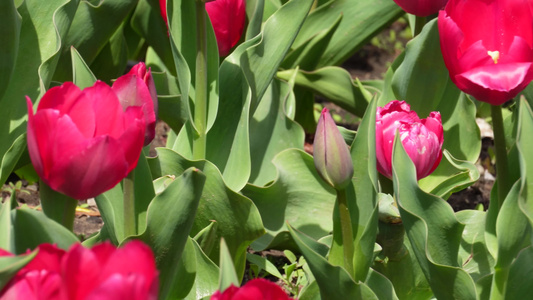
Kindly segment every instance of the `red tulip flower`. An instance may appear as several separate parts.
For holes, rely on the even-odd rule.
[[[97,80],[94,86],[81,90],[72,83],[68,82],[47,91],[41,100],[34,115],[32,101],[27,97],[28,113],[29,113],[27,138],[30,157],[36,171],[43,181],[53,189],[76,199],[84,199],[96,196],[112,188],[126,176],[137,164],[145,138],[145,124],[142,106],[130,106],[123,110],[116,94],[111,87]]]
[[[436,13],[445,6],[448,0],[394,0],[395,3],[408,13],[421,17],[425,17]]]
[[[529,84],[533,78],[533,2],[525,0],[450,0],[443,11],[439,13],[438,22],[442,54],[452,81],[463,91],[473,96],[477,99],[495,105],[500,105],[513,98]]]
[[[428,118],[420,120],[416,112],[410,110],[410,106],[404,101],[393,100],[382,108],[378,106],[376,116],[376,145],[377,167],[378,171],[385,176],[391,178],[392,176],[392,150],[396,132],[398,131],[403,147],[416,167],[417,175],[417,179],[421,179],[429,175],[436,169],[440,162],[442,157],[443,129],[440,114],[439,112],[431,112]]]
[[[148,145],[153,140],[155,136],[156,116],[158,108],[158,103],[157,94],[154,81],[151,74],[151,70],[146,68],[146,65],[142,62],[140,62],[131,69],[129,73],[120,77],[114,82],[112,87],[118,97],[124,111],[130,106],[141,106],[143,110],[146,127],[144,145]]]
[[[67,251],[58,248],[54,245],[46,244],[39,245],[37,256],[27,265],[19,271],[0,293],[0,300],[16,299],[33,300],[94,300],[98,299],[119,300],[125,299],[132,300],[156,300],[158,293],[158,273],[155,266],[155,259],[150,248],[141,242],[137,241],[131,241],[121,248],[116,248],[108,242],[97,245],[90,249],[85,248],[79,244],[75,244]],[[12,255],[8,253],[0,251],[0,256]]]
[[[209,300],[256,300],[260,299],[265,300],[292,300],[287,295],[283,289],[274,283],[265,279],[259,278],[248,281],[244,286],[239,288],[232,285],[223,292],[216,291]]]
[[[244,29],[246,14],[245,8],[246,4],[246,0],[213,0],[206,3],[206,9],[212,24],[216,38],[220,57],[221,56],[227,56],[232,48],[237,44],[240,39]],[[159,0],[161,14],[168,26],[166,6],[166,0]]]

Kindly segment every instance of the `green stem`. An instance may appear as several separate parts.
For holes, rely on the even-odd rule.
[[[206,154],[207,112],[207,92],[208,88],[207,69],[207,41],[206,16],[205,3],[200,0],[196,0],[196,15],[197,37],[196,43],[197,47],[196,66],[195,89],[194,123],[197,130],[197,136],[194,137],[193,144],[193,159],[204,159]]]
[[[72,198],[60,193],[53,190],[41,180],[39,184],[41,201],[41,206],[43,211],[47,217],[59,223],[71,231],[73,230],[74,221],[75,217],[75,211],[78,204],[78,200]]]
[[[354,274],[353,257],[354,257],[353,236],[352,224],[350,214],[348,207],[346,195],[346,189],[337,190],[337,199],[339,207],[339,211],[341,226],[343,248],[344,260],[344,266],[347,271],[353,279]]]
[[[135,197],[134,184],[135,170],[132,170],[123,180],[123,200],[124,222],[124,231],[125,237],[131,236],[136,234],[136,229],[135,206]]]
[[[511,184],[509,180],[508,163],[506,144],[503,123],[502,110],[501,106],[491,105],[491,109],[493,128],[496,159],[497,184],[498,192],[498,207],[502,208],[501,207],[509,190],[510,190]]]
[[[415,37],[418,35],[419,35],[427,21],[426,17],[422,17],[416,16],[415,19],[415,26],[413,34],[413,37]]]
[[[509,268],[507,267],[508,268],[495,267],[495,270],[491,288],[490,299],[491,300],[501,300],[505,299],[505,291],[506,285],[508,278],[509,272]]]

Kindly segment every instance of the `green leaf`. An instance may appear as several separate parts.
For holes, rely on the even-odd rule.
[[[251,172],[249,182],[251,184],[262,186],[276,179],[276,169],[272,161],[275,156],[282,151],[289,148],[295,148],[303,150],[305,134],[301,127],[287,116],[285,110],[285,104],[291,93],[288,85],[276,79],[273,80],[250,122],[250,153],[252,153],[251,160]]]
[[[214,221],[210,223],[210,224],[195,235],[194,239],[198,244],[205,254],[210,255],[215,246],[218,241],[217,239],[218,223]]]
[[[73,47],[71,47],[72,70],[73,76],[72,82],[81,89],[94,85],[97,79],[94,75],[77,50]]]
[[[316,170],[311,156],[303,151],[295,149],[289,149],[280,153],[274,158],[273,163],[276,167],[278,172],[278,177],[273,183],[265,187],[260,187],[248,185],[241,191],[244,195],[253,200],[260,213],[267,233],[254,241],[252,245],[255,250],[261,250],[269,248],[294,248],[294,244],[292,243],[288,234],[287,221],[294,227],[315,239],[321,238],[329,234],[332,229],[332,223],[331,218],[335,201],[335,191],[321,179]]]
[[[15,253],[21,254],[26,252],[29,249],[34,249],[39,245],[43,243],[48,243],[55,244],[60,248],[67,250],[74,243],[79,242],[78,238],[69,230],[52,220],[48,218],[41,212],[26,208],[20,208],[22,209],[17,209],[12,212],[13,224],[12,222],[15,245]]]
[[[288,226],[291,235],[308,263],[311,270],[317,281],[322,299],[363,299],[367,300],[372,299],[379,299],[366,284],[361,282],[357,283],[353,281],[348,273],[343,268],[329,264],[325,258],[314,250],[317,246],[318,242]]]
[[[76,12],[66,39],[66,45],[71,45],[75,47],[88,65],[91,65],[99,54],[105,47],[135,6],[138,1],[122,0],[103,0],[101,1],[80,1],[79,6]],[[64,49],[59,62],[60,66],[54,75],[54,80],[63,82],[71,80],[72,76],[71,71],[70,56],[66,53],[69,49]]]
[[[516,145],[519,153],[520,173],[523,186],[521,188],[519,204],[520,208],[528,219],[531,225],[533,225],[533,161],[531,155],[529,155],[529,151],[531,151],[533,144],[531,137],[533,133],[533,113],[529,104],[524,99],[520,99],[519,114],[519,119]]]
[[[331,27],[337,20],[342,13],[343,17],[337,29],[328,44],[317,66],[321,67],[340,64],[370,40],[374,36],[404,13],[395,3],[383,0],[361,0],[357,1],[349,0],[333,0],[322,4],[321,6],[311,12],[303,26],[299,35],[294,43],[293,48],[299,47],[318,34]]]
[[[17,256],[0,256],[0,292],[4,287],[18,271],[22,268],[27,264],[37,255],[38,251],[34,251],[30,253]]]
[[[246,257],[249,262],[258,266],[263,270],[264,270],[271,275],[276,277],[280,279],[284,278],[278,270],[275,265],[271,263],[268,259],[265,258],[255,254],[247,253]]]
[[[224,239],[221,239],[220,248],[220,267],[219,286],[219,290],[223,292],[227,288],[232,285],[236,286],[240,286],[240,281],[237,276],[233,262],[232,257],[226,244]]]
[[[530,283],[530,275],[533,271],[533,247],[528,247],[520,252],[516,259],[511,266],[507,283],[507,287],[504,299],[525,299],[529,297],[533,292],[533,287]]]
[[[216,166],[207,161],[189,161],[177,153],[167,148],[158,148],[158,157],[149,161],[150,169],[154,172],[153,177],[160,177],[164,175],[180,176],[187,168],[195,167],[201,170],[207,176],[194,224],[190,234],[194,236],[214,221],[218,222],[217,241],[220,237],[224,238],[232,255],[239,278],[244,274],[246,250],[252,241],[264,234],[264,230],[259,213],[252,201],[228,188]],[[209,258],[218,263],[218,244]]]
[[[12,224],[11,216],[12,204],[15,202],[16,205],[16,194],[14,190],[10,197],[5,200],[3,204],[0,202],[0,248],[11,252],[15,252],[13,241],[14,243],[14,237],[12,231],[12,227],[11,222]]]
[[[111,84],[112,80],[115,79],[124,74],[128,60],[128,51],[125,37],[124,36],[124,26],[128,23],[123,23],[115,32],[108,41],[92,62],[90,66],[98,79]]]
[[[393,148],[393,178],[395,195],[406,232],[416,257],[437,299],[475,299],[476,293],[474,282],[467,272],[461,269],[458,264],[458,252],[464,225],[458,222],[451,207],[440,198],[423,192],[418,186],[416,178],[416,170],[414,165],[403,148],[402,144],[397,135]]]
[[[261,30],[263,15],[265,4],[265,0],[252,0],[247,2],[246,8],[247,12],[249,21],[248,26],[246,30],[245,40],[251,39],[257,35],[260,34]],[[252,13],[248,13],[249,11],[253,11]]]
[[[148,208],[146,229],[138,238],[150,246],[154,252],[158,269],[160,273],[160,291],[159,295],[162,299],[175,298],[175,294],[179,292],[179,282],[176,282],[179,274],[179,262],[182,256],[183,250],[188,239],[188,235],[193,225],[194,219],[203,189],[206,177],[197,168],[191,168],[186,171],[172,183],[160,194],[155,197]]]
[[[350,75],[345,69],[338,67],[325,67],[311,72],[301,71],[297,73],[296,80],[296,84],[311,90],[352,113],[358,116],[363,117],[369,101],[368,96],[368,92],[363,89],[353,81]],[[293,70],[278,72],[277,76],[287,81],[292,74]]]
[[[3,70],[0,73],[0,100],[9,85],[11,76],[15,67],[19,45],[19,36],[21,28],[21,18],[17,11],[13,1],[0,1],[0,36],[2,36],[2,42],[0,45],[0,70]]]
[[[43,95],[51,80],[51,76],[56,67],[58,57],[61,47],[65,44],[64,40],[78,4],[78,0],[52,0],[48,1],[28,0],[21,3],[17,9],[22,19],[20,27],[18,52],[9,83],[0,100],[1,109],[0,114],[0,138],[2,142],[0,146],[0,183],[4,183],[7,177],[13,169],[20,155],[24,151],[26,142],[24,136],[26,129],[27,106],[24,100],[26,95],[35,102],[39,95]],[[6,58],[2,54],[2,59]]]
[[[372,269],[369,270],[368,276],[365,282],[376,295],[380,300],[391,299],[389,300],[395,299],[399,299],[395,292],[394,288],[392,284],[388,278],[377,272]]]

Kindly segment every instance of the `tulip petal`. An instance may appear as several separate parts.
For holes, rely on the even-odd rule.
[[[224,56],[228,55],[232,47],[236,45],[240,39],[244,28],[246,15],[245,6],[245,0],[216,0],[206,3],[206,10],[210,18],[215,34],[220,56]]]
[[[101,81],[97,81],[94,85],[83,90],[85,96],[89,102],[93,104],[93,109],[95,113],[95,131],[93,136],[109,135],[114,138],[118,138],[124,132],[123,111],[117,96],[111,87]]]

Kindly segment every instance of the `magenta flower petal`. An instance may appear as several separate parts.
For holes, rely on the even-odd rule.
[[[217,41],[220,56],[225,56],[229,54],[231,49],[238,43],[242,34],[245,24],[246,12],[245,8],[246,2],[245,0],[217,0],[206,3],[206,9],[213,27]]]
[[[439,13],[438,21],[441,47],[445,64],[449,71],[451,80],[464,92],[470,94],[479,100],[495,105],[500,105],[514,97],[528,85],[533,79],[533,72],[531,66],[533,62],[533,5],[531,1],[521,0],[450,0],[443,11]]]
[[[255,300],[259,299],[266,300],[291,300],[283,290],[279,286],[272,282],[265,279],[260,278],[256,278],[249,281],[243,286],[239,288],[232,285],[222,292],[218,291],[213,294],[210,300]]]
[[[403,146],[405,150],[415,165],[417,172],[417,179],[424,178],[433,172],[441,161],[442,155],[443,133],[441,118],[439,112],[432,112],[428,118],[420,120],[415,112],[410,110],[410,106],[404,101],[400,101],[394,100],[382,108],[378,107],[376,115],[376,152],[377,168],[380,173],[387,177],[392,178],[392,150],[396,132],[398,132]]]
[[[400,6],[403,10],[411,14],[424,17],[437,13],[438,11],[446,5],[447,0],[394,0],[396,4]]]

